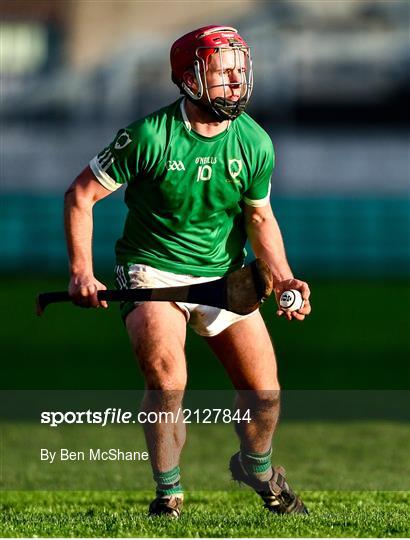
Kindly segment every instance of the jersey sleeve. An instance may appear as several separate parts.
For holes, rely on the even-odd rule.
[[[161,159],[163,152],[163,146],[161,143],[161,137],[152,135],[153,127],[143,122],[138,122],[118,132],[114,140],[91,160],[89,164],[92,171],[99,182],[107,189],[114,191],[123,185],[131,182],[149,170]]]
[[[271,178],[275,162],[275,158],[273,146],[269,136],[266,135],[259,147],[259,151],[255,159],[256,163],[252,171],[252,180],[249,187],[243,196],[243,201],[250,206],[259,207],[264,206],[270,201]]]

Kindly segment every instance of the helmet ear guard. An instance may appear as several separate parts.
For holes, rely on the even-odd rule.
[[[204,89],[200,72],[200,65],[198,60],[194,60],[194,67],[193,65],[196,80],[198,85],[198,92],[196,93],[187,85],[182,80],[181,89],[193,100],[199,100],[202,98]]]

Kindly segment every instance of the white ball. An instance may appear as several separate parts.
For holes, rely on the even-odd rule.
[[[303,307],[304,303],[301,293],[295,289],[285,290],[282,294],[279,301],[280,307],[287,311],[292,312],[297,310]]]

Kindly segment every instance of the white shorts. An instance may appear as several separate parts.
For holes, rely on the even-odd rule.
[[[188,285],[202,283],[216,280],[220,277],[200,277],[189,275],[177,274],[156,269],[150,266],[142,264],[132,264],[127,266],[116,265],[116,280],[120,288],[156,288]],[[243,319],[250,317],[260,310],[257,310],[250,314],[246,315],[239,315],[223,309],[203,305],[180,302],[174,302],[184,314],[188,324],[197,334],[207,337],[215,336],[233,324]],[[130,309],[126,309],[124,313],[123,318],[131,311],[132,305]],[[133,306],[137,306],[144,302],[135,302]]]

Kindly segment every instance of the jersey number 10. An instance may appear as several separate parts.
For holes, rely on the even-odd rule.
[[[200,165],[198,168],[197,181],[208,181],[211,179],[212,173],[212,167],[209,165]]]

